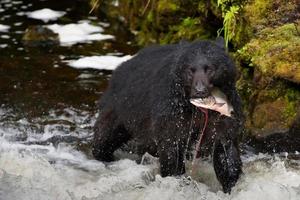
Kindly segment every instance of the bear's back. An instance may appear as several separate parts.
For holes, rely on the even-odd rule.
[[[114,71],[107,90],[101,98],[101,102],[112,102],[116,107],[118,103],[123,106],[130,103],[141,104],[149,99],[148,93],[154,96],[166,95],[159,92],[162,87],[168,87],[168,86],[172,80],[171,73],[175,66],[176,55],[180,52],[180,44],[172,44],[174,45],[156,46],[151,46],[140,51],[131,59],[122,64]],[[166,92],[166,89],[162,90]]]

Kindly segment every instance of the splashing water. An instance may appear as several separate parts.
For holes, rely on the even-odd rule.
[[[33,125],[24,119],[19,120],[17,125],[8,124],[3,118],[8,116],[14,117],[9,110],[1,109],[0,114],[0,131],[1,135],[0,144],[0,199],[11,200],[19,199],[21,196],[23,200],[44,199],[138,199],[152,200],[161,199],[202,199],[215,200],[219,199],[250,200],[263,198],[267,200],[292,199],[300,199],[300,166],[298,161],[291,161],[285,158],[261,154],[243,156],[243,169],[244,173],[230,195],[223,193],[215,177],[212,165],[210,160],[202,160],[199,168],[194,178],[178,177],[170,177],[162,178],[158,173],[158,163],[154,161],[143,165],[131,160],[124,158],[118,161],[107,164],[91,159],[88,155],[76,149],[76,145],[67,143],[60,143],[56,146],[49,145],[24,144],[24,141],[39,141],[59,133],[59,127],[55,124],[42,125],[34,121],[35,124],[39,124],[39,128],[29,127]],[[86,114],[84,117],[78,110],[67,109],[57,116],[54,111],[49,114],[48,118],[64,119],[66,124],[77,122],[77,127],[70,132],[71,136],[77,134],[79,128],[82,135],[91,135],[90,128],[94,121],[95,116]],[[28,136],[33,132],[33,136],[18,142],[18,137],[13,138],[25,131]],[[40,135],[46,134],[47,136],[34,137],[38,133],[37,129],[42,130]],[[48,129],[41,129],[42,126],[48,126]],[[72,112],[72,117],[66,114]],[[53,132],[48,132],[49,128]]]

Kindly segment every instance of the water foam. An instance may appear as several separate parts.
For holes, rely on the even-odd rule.
[[[27,16],[30,18],[41,20],[47,23],[49,21],[56,20],[64,15],[65,15],[66,12],[62,11],[55,11],[51,9],[47,8],[43,8],[45,9],[42,9],[34,11],[27,13]]]
[[[74,22],[73,24],[61,25],[57,24],[49,25],[47,27],[56,33],[60,34],[59,35],[60,42],[62,46],[69,46],[78,43],[100,40],[114,39],[114,36],[105,34],[102,34],[103,30],[101,27],[92,25],[85,21],[75,24]]]
[[[105,55],[107,56],[96,56],[84,57],[77,60],[74,60],[68,61],[68,64],[72,67],[80,69],[89,68],[91,68],[101,70],[114,70],[122,63],[132,58],[133,57],[129,55],[118,57],[120,56]]]
[[[0,24],[0,32],[7,32],[9,30],[10,26],[6,25]]]

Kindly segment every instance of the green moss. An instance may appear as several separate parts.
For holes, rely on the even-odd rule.
[[[300,25],[291,24],[287,24],[276,28],[265,28],[258,34],[257,38],[253,39],[239,51],[239,52],[244,61],[250,63],[255,67],[261,71],[265,75],[283,78],[300,84],[300,38],[296,28],[300,29]]]
[[[281,26],[290,23],[294,23],[295,19],[299,19],[299,9],[297,5],[299,4],[298,0],[287,0],[283,1],[279,0],[250,0],[246,1],[243,1],[238,4],[231,3],[235,6],[240,6],[240,9],[234,20],[233,18],[229,24],[235,24],[234,26],[230,26],[230,32],[231,36],[230,40],[234,47],[240,48],[246,44],[252,38],[257,36],[263,29],[268,28],[273,28]],[[218,0],[220,1],[229,2],[234,0]]]
[[[296,116],[297,112],[297,106],[295,102],[291,102],[287,101],[286,104],[283,114],[287,120],[287,123],[290,124],[291,124]]]
[[[99,9],[103,8],[103,11],[107,13],[111,17],[119,19],[122,17],[122,23],[126,25],[136,36],[135,38],[137,43],[143,46],[152,43],[173,43],[183,39],[191,40],[213,38],[217,37],[217,31],[221,26],[222,16],[217,4],[217,0],[208,0],[210,1],[202,0],[158,0],[144,1],[124,0],[119,0],[118,6],[113,5],[111,1],[101,1],[101,5]],[[93,2],[97,0],[89,0]],[[95,3],[91,3],[92,7]]]
[[[165,36],[160,38],[160,43],[164,44],[169,43],[173,43],[183,39],[192,40],[196,38],[199,39],[207,39],[211,37],[210,33],[208,32],[203,28],[202,29],[201,23],[199,18],[194,18],[188,17],[184,19],[183,19],[181,23],[178,25],[170,26],[170,30],[169,31]]]
[[[236,0],[217,0],[217,4],[222,13],[223,21],[223,25],[222,29],[218,30],[218,32],[219,36],[222,31],[224,34],[225,43],[226,47],[228,47],[228,43],[236,37],[237,32],[240,32],[239,25],[238,26],[240,20],[239,20],[241,16],[240,13],[242,9],[242,5],[243,5],[242,1]]]
[[[157,10],[159,13],[172,12],[178,11],[179,7],[178,8],[178,3],[177,1],[165,0],[161,0],[157,2],[159,3],[158,4],[157,9],[159,10]]]
[[[247,4],[245,4],[244,9],[244,15],[247,20],[248,24],[251,28],[254,34],[255,33],[267,27],[273,26],[279,26],[284,24],[293,22],[297,17],[299,11],[297,6],[299,2],[296,0],[287,0],[283,1],[279,0],[249,0]]]
[[[284,114],[286,118],[288,118],[290,123],[292,123],[294,118],[296,117],[297,113],[297,109],[299,105],[300,97],[300,91],[295,89],[289,88],[288,88],[284,97],[284,98],[286,101],[286,106],[283,114]]]
[[[253,134],[260,134],[262,135],[272,133],[275,131],[287,131],[295,119],[297,113],[297,109],[300,105],[300,90],[294,85],[284,80],[263,75],[257,71],[250,68],[240,67],[241,75],[237,83],[237,87],[244,104],[244,111],[246,115],[246,128]]]
[[[272,0],[251,0],[250,3],[246,4],[244,9],[245,13],[244,14],[246,17],[248,21],[250,26],[254,28],[258,26],[261,26],[267,24],[268,19],[267,18],[269,14],[269,10],[271,9],[272,5]]]
[[[261,95],[260,99],[261,97],[260,102],[256,102],[255,106],[252,113],[247,118],[248,124],[247,122],[248,127],[247,128],[257,133],[263,134],[267,134],[283,131],[287,131],[291,126],[294,121],[297,114],[297,108],[299,105],[300,96],[297,97],[297,100],[292,100],[287,98],[288,92],[286,92],[283,96],[279,96],[272,91],[268,94],[274,95],[279,97],[272,100],[267,97],[264,102]],[[264,93],[268,93],[270,91],[262,91],[258,94]]]
[[[251,98],[255,92],[255,86],[252,81],[251,73],[249,68],[239,67],[240,75],[240,77],[237,82],[236,86],[240,96],[241,96],[243,103],[244,101],[243,105],[245,113],[249,113],[249,110]]]
[[[163,17],[168,19],[168,21],[161,25],[164,27],[160,33],[158,38],[158,42],[162,44],[173,43],[177,42],[183,39],[190,40],[201,39],[205,39],[212,38],[213,33],[211,35],[212,28],[210,27],[209,22],[206,18],[208,14],[210,8],[210,4],[206,1],[201,0],[195,1],[190,0],[184,1],[180,1],[160,0],[159,3],[162,1],[165,5],[167,1],[169,6],[171,1],[172,3],[177,5],[172,7],[174,7],[173,11],[176,12],[177,16],[174,16],[174,12],[171,17],[177,20],[171,20],[166,16],[170,13],[160,13]],[[212,29],[217,30],[215,28]]]

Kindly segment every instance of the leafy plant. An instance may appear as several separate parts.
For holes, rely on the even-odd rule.
[[[222,28],[218,30],[218,34],[220,37],[221,32],[224,31],[224,36],[226,47],[228,47],[228,44],[231,39],[235,36],[237,23],[239,13],[241,9],[241,5],[239,1],[233,0],[218,0],[218,5],[220,8],[222,12],[223,22],[223,26]]]
[[[224,27],[224,36],[226,44],[226,46],[228,46],[228,42],[234,37],[235,33],[235,29],[237,21],[236,17],[239,12],[239,9],[241,9],[237,6],[232,6],[229,11],[227,11],[224,17],[223,25]]]

